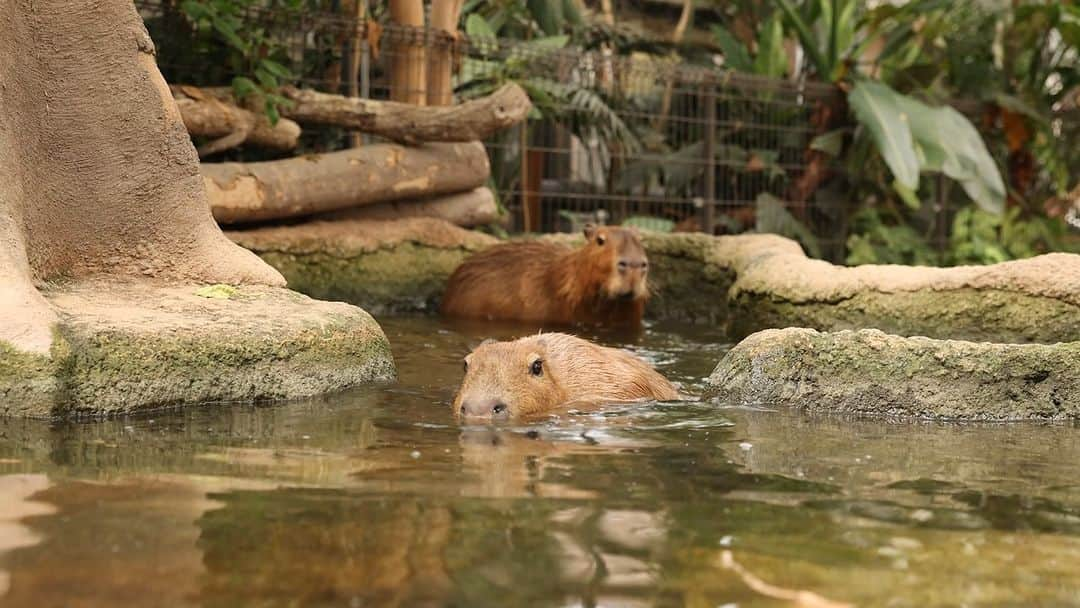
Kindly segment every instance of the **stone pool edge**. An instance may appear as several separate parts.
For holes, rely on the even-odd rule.
[[[60,314],[49,356],[22,352],[0,341],[0,416],[35,418],[96,418],[198,404],[281,400],[313,396],[396,377],[389,342],[376,321],[364,310],[347,304],[317,301],[287,289],[243,286],[228,298],[207,298],[196,295],[199,285],[162,286],[111,283],[70,285],[48,288],[43,293]]]

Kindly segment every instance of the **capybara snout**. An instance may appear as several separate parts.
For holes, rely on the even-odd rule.
[[[465,358],[465,378],[452,405],[454,414],[462,419],[481,422],[525,418],[542,414],[570,404],[584,405],[648,399],[673,400],[678,398],[678,392],[672,384],[645,362],[624,351],[600,346],[566,334],[553,333],[532,336],[508,342],[485,342]]]

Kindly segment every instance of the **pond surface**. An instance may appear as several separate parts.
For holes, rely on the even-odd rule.
[[[523,334],[532,328],[448,325],[426,318],[382,319],[395,351],[401,382],[298,403],[265,407],[219,406],[88,425],[0,420],[0,604],[7,606],[806,606],[923,606],[1080,605],[1080,429],[1070,425],[979,425],[906,423],[811,416],[799,412],[752,410],[703,403],[621,406],[518,426],[460,428],[447,406],[461,376],[461,357],[482,338]],[[655,325],[639,337],[597,336],[601,342],[632,348],[693,394],[726,349],[708,329]]]

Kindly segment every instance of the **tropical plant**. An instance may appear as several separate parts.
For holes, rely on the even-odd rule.
[[[236,97],[260,104],[273,124],[279,119],[279,107],[288,106],[291,102],[277,93],[281,85],[295,79],[294,74],[283,64],[284,50],[278,38],[271,36],[265,28],[249,26],[243,18],[253,8],[265,8],[264,3],[257,0],[185,0],[179,6],[188,21],[198,45],[208,46],[218,42],[227,50],[225,61],[231,73],[235,74],[231,82]],[[270,8],[286,11],[300,11],[305,5],[304,0],[275,0]]]

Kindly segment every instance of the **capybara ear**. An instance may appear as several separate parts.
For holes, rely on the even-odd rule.
[[[585,225],[583,231],[584,236],[588,240],[592,240],[595,234],[596,234],[597,226],[591,222],[586,224]]]

